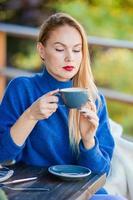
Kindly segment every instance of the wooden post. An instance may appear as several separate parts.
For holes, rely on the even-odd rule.
[[[6,33],[2,32],[0,32],[0,70],[4,68],[6,65]],[[0,75],[0,102],[1,100],[2,99],[6,84],[6,80],[5,76]]]

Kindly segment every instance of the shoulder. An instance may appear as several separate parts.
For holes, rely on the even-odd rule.
[[[34,76],[32,77],[20,76],[22,77],[18,77],[11,80],[7,86],[4,93],[1,103],[1,105],[6,105],[6,108],[8,104],[9,105],[17,108],[22,107],[23,107],[23,109],[32,103],[32,101],[34,101],[35,100],[30,98],[34,97],[34,91],[33,93],[34,87],[34,83],[33,85],[34,80]]]
[[[32,78],[30,77],[20,76],[22,77],[19,77],[12,79],[9,83],[7,87],[13,87],[11,88],[16,87],[20,87],[25,85],[30,84],[30,83],[32,80]]]
[[[34,77],[36,76],[30,77],[22,76],[11,80],[8,84],[6,88],[4,93],[3,100],[8,99],[14,99],[14,98],[20,99],[24,100],[23,99],[28,97],[30,94],[30,97],[33,93],[34,89]]]
[[[18,77],[11,80],[7,86],[6,91],[12,90],[15,91],[13,90],[17,91],[19,90],[21,92],[26,89],[31,89],[33,86],[34,81],[35,77],[35,76],[28,77],[24,76],[20,76],[22,77]]]

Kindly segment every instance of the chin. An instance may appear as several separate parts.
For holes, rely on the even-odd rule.
[[[69,79],[69,80],[73,78],[75,75],[76,74],[70,74],[66,76],[64,76],[64,79]]]

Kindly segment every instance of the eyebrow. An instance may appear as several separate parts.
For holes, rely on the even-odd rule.
[[[66,45],[60,42],[56,42],[53,44],[57,45],[55,44],[59,44],[65,47]],[[81,45],[82,47],[82,44],[80,42],[79,44],[75,44],[74,47]]]

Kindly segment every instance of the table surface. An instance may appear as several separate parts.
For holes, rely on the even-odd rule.
[[[43,188],[44,187],[49,188],[49,191],[15,191],[8,189],[4,188],[3,190],[4,190],[9,200],[69,200],[84,200],[89,199],[92,195],[93,194],[103,186],[106,180],[106,175],[104,174],[100,175],[94,174],[92,174],[87,177],[77,181],[66,181],[52,175],[48,172],[47,168],[42,167],[28,166],[21,163],[13,166],[10,168],[14,169],[14,175],[9,179],[7,180],[12,180],[36,176],[39,178],[35,181],[31,181],[19,184],[10,184],[10,186],[15,187],[39,187]]]

